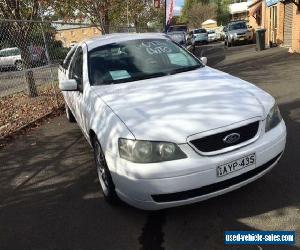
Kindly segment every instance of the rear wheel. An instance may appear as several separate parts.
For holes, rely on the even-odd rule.
[[[67,119],[70,123],[75,123],[76,121],[76,120],[70,109],[67,105],[68,104],[65,104],[65,108]]]
[[[98,178],[105,198],[108,203],[113,204],[118,204],[120,200],[119,199],[115,191],[115,187],[109,170],[106,162],[105,157],[100,144],[95,135],[92,139],[93,146],[94,152],[94,157],[98,175]]]
[[[15,64],[15,66],[18,71],[22,71],[23,69],[23,62],[21,61],[16,61]]]

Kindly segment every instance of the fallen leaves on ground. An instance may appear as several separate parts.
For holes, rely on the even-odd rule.
[[[0,139],[3,139],[12,135],[17,131],[38,120],[48,115],[54,111],[60,109],[63,105],[63,98],[57,87],[48,86],[38,86],[38,96],[33,98],[29,97],[26,92],[21,92],[0,98]]]

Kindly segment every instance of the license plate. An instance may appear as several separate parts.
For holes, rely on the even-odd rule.
[[[246,39],[244,37],[240,37],[242,38],[240,38],[238,39],[242,41]]]
[[[248,155],[236,160],[234,160],[224,164],[217,167],[217,177],[221,177],[226,175],[244,168],[248,167],[252,165],[255,165],[256,161],[256,157],[255,153],[251,153],[253,154]]]

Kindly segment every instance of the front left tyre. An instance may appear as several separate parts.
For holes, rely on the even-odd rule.
[[[114,184],[109,170],[105,159],[105,156],[102,150],[100,143],[96,137],[97,136],[93,136],[92,138],[92,142],[94,153],[94,157],[98,175],[98,177],[102,190],[104,196],[106,201],[111,204],[118,204],[120,200],[119,199],[116,193]]]
[[[70,109],[66,103],[65,105],[65,109],[67,120],[71,123],[75,123],[76,121],[76,120]]]

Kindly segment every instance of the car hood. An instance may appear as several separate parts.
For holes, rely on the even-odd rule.
[[[193,36],[198,37],[208,36],[208,33],[197,33],[193,34]]]
[[[156,78],[139,81],[99,87],[92,87],[92,91],[106,103],[113,111],[126,125],[137,139],[164,141],[170,141],[178,143],[185,143],[188,136],[240,122],[255,117],[265,118],[267,111],[272,107],[274,100],[271,96],[251,84],[227,74],[206,66],[196,70],[163,77]]]

